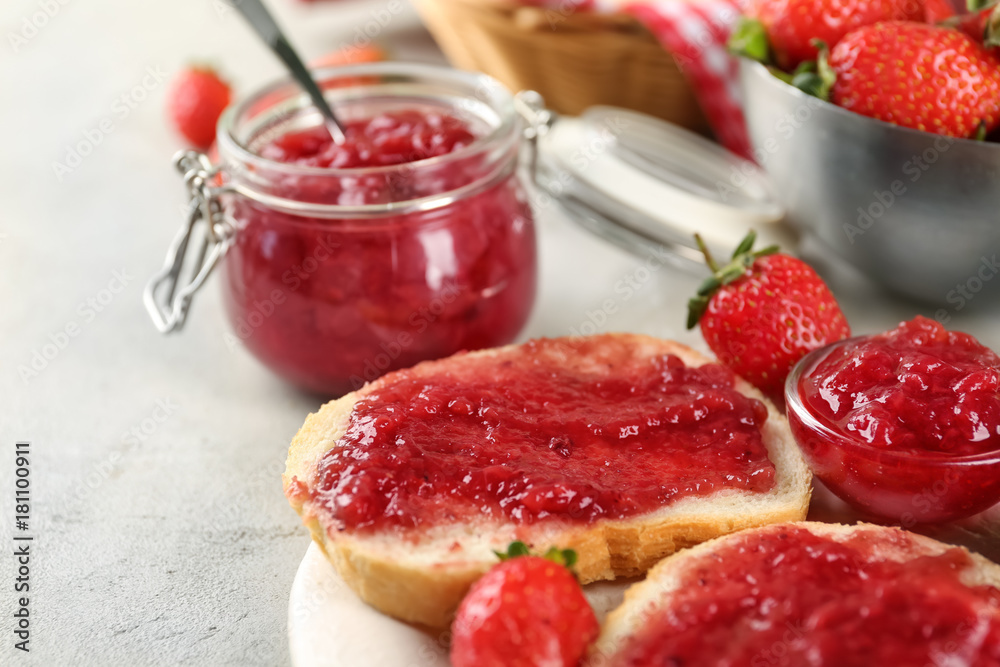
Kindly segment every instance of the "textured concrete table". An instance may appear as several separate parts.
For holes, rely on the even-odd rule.
[[[183,193],[169,160],[178,143],[166,128],[162,107],[167,79],[187,60],[218,62],[244,93],[278,74],[278,68],[224,1],[152,3],[117,0],[11,0],[0,9],[3,158],[0,162],[0,351],[0,554],[0,665],[287,664],[286,607],[291,580],[309,540],[281,494],[280,478],[287,442],[318,401],[277,381],[240,347],[228,347],[216,288],[199,296],[183,335],[160,337],[139,302],[143,283],[157,267],[178,224]],[[683,329],[683,304],[697,282],[662,265],[649,270],[638,260],[607,246],[570,224],[550,205],[539,210],[542,274],[539,303],[526,335],[555,335],[599,329],[636,330],[699,343]],[[310,57],[370,33],[395,46],[402,58],[439,60],[408,6],[390,0],[314,6],[274,0],[283,22]],[[847,279],[836,282],[857,331],[890,326],[920,309],[886,300],[862,282]],[[30,441],[30,517],[26,531],[15,529],[15,444],[17,440]],[[19,596],[30,596],[30,654],[14,650],[13,617]],[[30,536],[30,593],[14,593],[16,565],[13,536]],[[1000,333],[989,313],[963,319],[955,312],[955,321],[997,347]]]

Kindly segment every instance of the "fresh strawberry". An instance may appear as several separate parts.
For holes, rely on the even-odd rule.
[[[700,287],[696,297],[689,302],[688,329],[699,323],[703,337],[720,362],[773,398],[781,400],[785,380],[793,365],[809,352],[850,335],[850,328],[834,297],[824,282],[808,264],[785,254],[778,254],[776,245],[754,252],[755,233],[751,232],[736,249],[729,264],[719,268],[700,238],[696,238],[713,273]]]
[[[231,88],[212,69],[203,67],[191,67],[181,71],[174,81],[168,95],[168,113],[174,125],[185,138],[195,147],[203,150],[208,148],[214,141],[218,119],[231,100]]]
[[[950,28],[909,22],[888,22],[860,28],[844,38],[830,53],[829,64],[836,77],[830,92],[830,100],[841,107],[890,123],[943,135],[966,138],[974,136],[982,125],[988,133],[1000,125],[1000,58],[964,33]]]
[[[882,21],[903,20],[919,21],[924,19],[923,0],[756,0],[750,13],[762,26],[770,46],[775,64],[782,69],[790,71],[804,61],[816,60],[818,53],[814,40],[819,40],[832,47],[846,35],[857,28]]]
[[[597,619],[570,568],[575,563],[575,552],[552,548],[545,557],[531,556],[523,542],[514,542],[506,554],[498,554],[503,561],[475,583],[459,606],[452,628],[451,661],[454,667],[576,667],[599,632]]]

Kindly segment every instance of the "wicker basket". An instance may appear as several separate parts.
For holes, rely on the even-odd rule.
[[[575,115],[596,104],[607,104],[640,111],[700,132],[707,131],[706,121],[694,96],[672,57],[646,28],[634,18],[624,14],[568,13],[494,0],[413,0],[425,23],[453,65],[463,69],[481,71],[493,76],[512,90],[533,89],[542,94],[548,106],[558,112]]]

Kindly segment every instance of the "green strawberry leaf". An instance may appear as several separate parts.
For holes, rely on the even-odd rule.
[[[797,66],[795,70],[788,75],[787,82],[792,85],[804,91],[806,86],[811,85],[808,83],[812,78],[818,79],[817,68],[818,66],[816,61],[804,61]],[[809,91],[805,91],[811,94],[815,94]]]
[[[718,265],[709,249],[700,234],[695,233],[694,238],[698,249],[705,258],[707,265],[713,272],[717,272],[719,268]]]
[[[786,83],[791,84],[793,79],[793,74],[784,71],[772,66],[768,66],[767,68],[770,74],[776,78]]]
[[[791,83],[795,87],[809,95],[822,98],[822,88],[823,84],[822,80],[818,74],[813,72],[806,72],[793,76]]]
[[[711,298],[720,288],[733,282],[746,275],[750,268],[758,258],[777,253],[780,248],[775,244],[756,251],[752,249],[757,237],[755,230],[750,230],[746,237],[738,244],[729,263],[720,268],[716,263],[700,235],[695,233],[695,241],[705,257],[707,263],[712,271],[712,275],[703,281],[696,292],[696,296],[689,300],[686,328],[690,330],[696,326],[708,308]]]
[[[696,326],[707,309],[710,300],[709,296],[698,296],[689,300],[688,305],[688,318],[686,323],[686,327],[689,331]]]
[[[742,16],[730,38],[727,46],[731,53],[751,59],[766,64],[772,63],[771,49],[764,26],[759,20]]]
[[[1000,47],[1000,3],[993,8],[986,22],[983,44],[986,48]]]
[[[812,40],[819,51],[818,57],[815,62],[802,63],[792,74],[791,84],[805,93],[829,102],[830,90],[836,80],[836,73],[829,64],[829,50],[826,44],[820,40]]]
[[[755,230],[750,230],[748,234],[743,239],[731,255],[731,259],[735,260],[740,256],[750,251],[756,240],[756,234]]]
[[[996,5],[999,0],[967,0],[967,9],[971,12],[976,12],[987,8]]]
[[[749,253],[740,257],[721,271],[719,275],[721,285],[726,285],[730,284],[745,274],[747,269],[753,264],[755,257]]]
[[[981,120],[978,125],[977,129],[972,138],[973,140],[978,141],[985,141],[987,136],[987,128],[985,120]]]
[[[543,556],[546,559],[570,569],[575,565],[578,559],[577,553],[571,549],[563,549],[553,546],[546,551]],[[497,556],[500,561],[506,561],[514,558],[532,555],[529,547],[522,541],[513,541],[505,552],[496,551],[492,552]]]
[[[500,561],[504,561],[521,556],[525,556],[530,555],[530,551],[527,545],[521,541],[514,541],[509,546],[506,552],[493,551]]]
[[[542,556],[551,561],[570,569],[577,563],[577,555],[575,551],[571,549],[560,549],[557,547],[552,547]]]
[[[776,244],[771,245],[766,247],[753,253],[752,254],[754,260],[760,257],[776,254],[780,251],[780,247]]]
[[[703,281],[697,290],[696,295],[702,297],[708,296],[718,289],[723,283],[717,275],[714,274]]]

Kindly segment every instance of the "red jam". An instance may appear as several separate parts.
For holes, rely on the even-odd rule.
[[[229,212],[240,228],[225,261],[227,309],[237,336],[256,356],[281,375],[304,388],[328,395],[341,395],[386,372],[464,350],[500,345],[513,340],[527,319],[534,299],[536,276],[535,237],[530,207],[513,169],[496,171],[497,161],[486,159],[476,143],[483,132],[462,118],[421,108],[390,111],[346,123],[346,143],[335,145],[325,130],[314,128],[281,135],[254,150],[272,161],[304,168],[300,171],[258,170],[256,177],[270,195],[300,203],[343,206],[384,205],[386,213],[377,217],[323,218],[288,214],[244,197],[234,197]],[[415,199],[439,196],[467,186],[454,202],[438,208],[393,214],[390,207]]]
[[[934,522],[963,517],[981,511],[1000,500],[1000,357],[967,334],[946,331],[939,323],[920,317],[884,334],[852,340],[835,347],[798,381],[798,394],[804,408],[821,428],[808,428],[792,408],[789,413],[792,429],[817,475],[840,496],[875,514],[906,522]]]
[[[710,559],[684,572],[671,609],[656,613],[613,663],[614,667],[723,665],[757,667],[808,665],[815,667],[866,667],[874,665],[1000,665],[1000,591],[992,587],[967,587],[959,577],[972,562],[966,552],[955,548],[936,556],[923,556],[907,562],[869,562],[870,555],[881,547],[905,547],[911,538],[906,535],[876,535],[870,532],[842,543],[819,537],[802,528],[782,527],[735,540],[716,551]]]
[[[850,434],[876,448],[927,455],[967,456],[1000,450],[1000,357],[967,334],[946,331],[942,325],[925,318],[918,318],[884,334],[859,340],[832,353],[801,383],[802,399],[816,415],[839,431]]]
[[[683,497],[707,495],[720,488],[766,493],[774,485],[775,470],[762,441],[761,428],[768,415],[762,403],[736,392],[732,372],[713,364],[688,369],[676,356],[643,357],[632,343],[613,336],[599,338],[538,340],[488,356],[462,358],[462,363],[397,372],[382,379],[354,408],[346,434],[320,462],[313,490],[316,503],[326,509],[330,527],[351,529],[445,523],[475,516],[527,523],[550,519],[590,522],[600,518],[616,519],[648,511]]]
[[[437,113],[426,113],[412,109],[382,114],[344,124],[345,141],[339,144],[333,142],[329,133],[324,127],[314,127],[280,136],[260,149],[260,156],[279,162],[313,167],[338,169],[393,166],[445,155],[471,144],[476,137],[466,123],[453,116]]]

